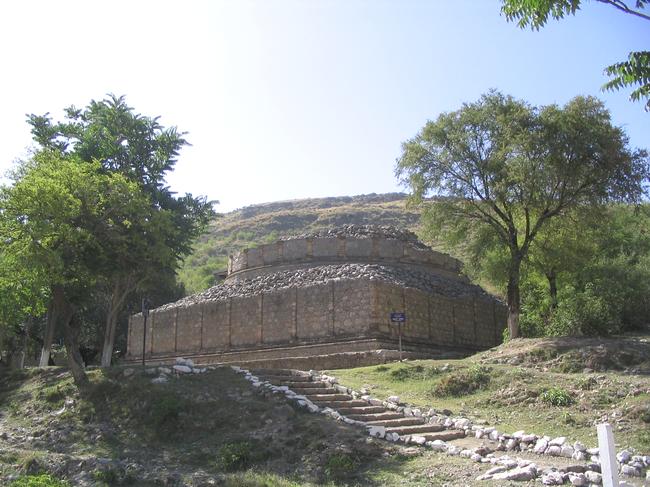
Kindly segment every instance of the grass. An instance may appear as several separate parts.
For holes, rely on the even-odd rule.
[[[608,373],[586,376],[582,374],[544,371],[529,367],[495,364],[487,368],[469,358],[461,360],[427,360],[331,371],[326,373],[336,376],[341,383],[356,390],[366,387],[374,397],[385,399],[393,395],[399,396],[401,401],[421,407],[432,407],[439,411],[448,410],[455,415],[462,415],[496,426],[500,431],[512,433],[518,430],[553,436],[567,436],[591,446],[598,444],[594,421],[617,410],[618,417],[609,418],[615,425],[615,439],[621,447],[633,447],[648,453],[649,434],[643,433],[649,428],[643,418],[650,417],[650,397],[646,381],[639,377]],[[540,352],[535,358],[537,363],[542,357],[555,358],[556,354]],[[637,394],[627,394],[635,388],[639,390]]]

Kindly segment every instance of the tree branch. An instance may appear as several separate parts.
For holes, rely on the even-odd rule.
[[[610,5],[628,14],[636,16],[646,20],[650,20],[650,15],[645,14],[636,10],[634,10],[629,7],[623,2],[619,0],[595,0],[599,2]]]

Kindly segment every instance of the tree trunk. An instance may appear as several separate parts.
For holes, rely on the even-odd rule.
[[[54,286],[52,290],[53,307],[57,315],[61,317],[64,331],[64,343],[66,348],[68,365],[73,377],[75,383],[79,388],[88,385],[88,379],[85,373],[83,362],[79,349],[78,337],[81,329],[81,325],[75,312],[74,308],[65,295],[64,289],[60,286]]]
[[[57,316],[57,311],[54,305],[54,298],[51,298],[48,307],[46,318],[46,324],[44,334],[43,344],[40,358],[39,367],[47,367],[49,364],[51,352],[51,347],[56,326]]]
[[[557,276],[555,271],[556,270],[552,269],[545,273],[547,279],[549,284],[549,292],[551,300],[550,307],[551,313],[556,309],[558,304],[557,289]]]
[[[102,351],[101,364],[102,367],[109,367],[111,363],[116,331],[118,317],[127,296],[133,289],[129,279],[123,284],[118,280],[114,284],[110,300],[106,323],[103,347]]]
[[[520,306],[520,270],[522,258],[520,255],[515,255],[511,257],[507,290],[507,300],[508,314],[507,323],[510,339],[517,338],[520,336],[519,328]]]

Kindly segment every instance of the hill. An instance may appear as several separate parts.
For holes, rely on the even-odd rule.
[[[214,485],[248,487],[378,486],[472,486],[499,487],[524,483],[476,479],[499,465],[533,461],[544,473],[556,467],[566,472],[579,472],[593,461],[535,454],[528,448],[511,449],[472,435],[448,442],[457,453],[441,452],[431,446],[422,449],[401,441],[393,443],[366,436],[363,430],[320,414],[311,414],[284,395],[256,387],[228,367],[216,367],[197,374],[176,374],[166,367],[116,367],[89,371],[91,385],[79,392],[66,369],[52,367],[44,370],[0,371],[0,484],[12,487],[135,486],[205,487]],[[562,437],[570,444],[577,439],[587,448],[596,446],[595,424],[608,420],[613,426],[618,448],[644,455],[650,451],[650,386],[647,381],[650,336],[645,334],[595,341],[589,338],[553,339],[518,339],[465,359],[412,361],[329,372],[337,377],[340,384],[382,400],[397,394],[403,402],[452,420],[468,418],[480,429],[495,428],[506,438],[513,438],[516,431]],[[489,462],[477,461],[457,452],[463,449],[490,451]],[[623,477],[631,486],[647,485],[644,477]],[[62,480],[35,483],[46,476]]]
[[[214,272],[226,269],[228,255],[245,248],[274,241],[283,236],[317,232],[331,227],[352,224],[360,224],[393,225],[417,232],[420,214],[417,208],[407,206],[407,195],[400,193],[388,193],[282,201],[249,206],[222,215],[212,222],[207,232],[196,243],[192,255],[188,256],[179,272],[179,277],[189,295],[207,288],[214,284]]]

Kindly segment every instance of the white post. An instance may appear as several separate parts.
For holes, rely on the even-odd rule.
[[[615,446],[611,425],[607,423],[597,424],[598,441],[603,487],[619,487],[618,468]]]

